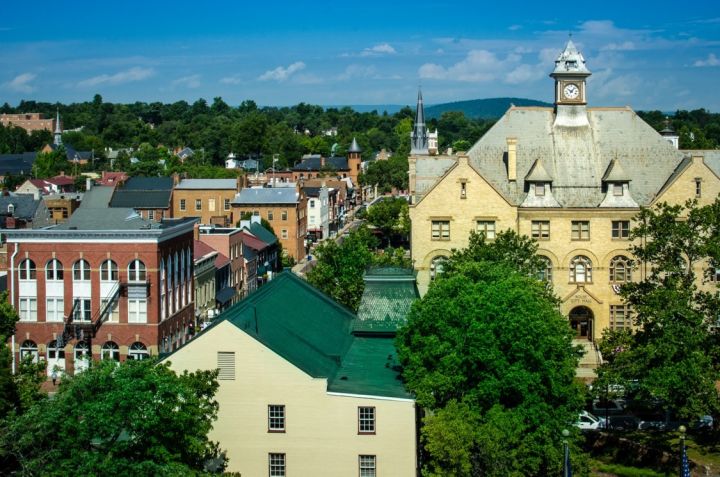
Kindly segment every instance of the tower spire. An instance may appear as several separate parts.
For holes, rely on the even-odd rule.
[[[413,130],[411,134],[411,154],[423,154],[425,155],[429,154],[428,147],[428,132],[425,123],[422,93],[420,89],[418,89],[418,95],[415,119]]]
[[[54,138],[53,145],[58,146],[62,145],[62,130],[60,124],[60,120],[59,109],[57,109],[56,112],[55,129],[54,134]]]

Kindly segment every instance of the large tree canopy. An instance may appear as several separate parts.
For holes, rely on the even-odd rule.
[[[418,403],[430,412],[424,423],[422,434],[424,445],[430,456],[425,471],[430,475],[544,476],[559,475],[562,462],[559,432],[573,423],[582,404],[582,392],[574,380],[578,354],[572,344],[572,334],[565,318],[559,313],[556,300],[549,289],[519,264],[533,263],[533,243],[508,231],[500,243],[485,242],[482,236],[473,235],[469,249],[454,252],[447,271],[434,281],[426,295],[413,306],[406,326],[400,330],[397,345],[407,386],[417,397]],[[505,252],[508,243],[524,243],[514,260],[509,259]],[[577,461],[575,467],[581,474],[583,466]]]
[[[717,329],[720,306],[716,275],[720,261],[720,200],[711,205],[699,207],[692,201],[683,206],[663,204],[641,211],[631,235],[638,243],[631,250],[636,258],[640,281],[623,285],[621,293],[632,309],[634,326],[632,330],[608,332],[600,344],[606,361],[599,369],[598,388],[603,389],[612,384],[630,384],[636,402],[651,403],[684,418],[692,418],[720,411],[716,382],[720,377],[719,335]],[[704,270],[701,275],[696,272],[698,267]]]
[[[125,362],[119,365],[112,361],[100,361],[82,373],[64,379],[56,395],[39,401],[23,414],[3,423],[0,433],[0,457],[15,459],[22,475],[168,475],[195,475],[203,471],[208,460],[219,458],[219,448],[206,438],[219,409],[213,397],[218,387],[216,371],[201,371],[177,375],[165,364],[160,365],[151,360]]]

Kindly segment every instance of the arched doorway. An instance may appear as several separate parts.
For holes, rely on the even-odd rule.
[[[571,328],[575,331],[575,337],[578,339],[583,339],[592,340],[593,316],[592,310],[584,306],[579,306],[572,309],[569,314],[569,320]]]

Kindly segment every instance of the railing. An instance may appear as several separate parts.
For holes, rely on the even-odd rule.
[[[74,299],[72,308],[65,321],[63,332],[61,336],[57,338],[59,348],[65,345],[69,340],[74,339],[84,340],[94,338],[101,325],[105,322],[119,299],[120,290],[122,286],[120,282],[116,282],[111,289],[109,294],[101,299],[108,301],[99,308],[97,313],[87,323],[77,315],[82,311],[79,307],[80,303],[80,299]]]
[[[101,325],[105,322],[112,311],[118,299],[121,286],[120,282],[118,280],[113,286],[108,295],[103,299],[107,300],[104,306],[101,306],[96,315],[91,319],[92,327],[92,333],[94,337]]]

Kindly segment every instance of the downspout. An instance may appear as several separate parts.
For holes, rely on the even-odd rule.
[[[18,253],[18,247],[16,242],[14,246],[14,251],[11,257],[11,292],[10,297],[11,301],[11,305],[15,308],[15,280],[14,267],[15,259]],[[14,375],[16,372],[15,342],[15,333],[13,333],[11,338],[12,360],[12,374]]]

